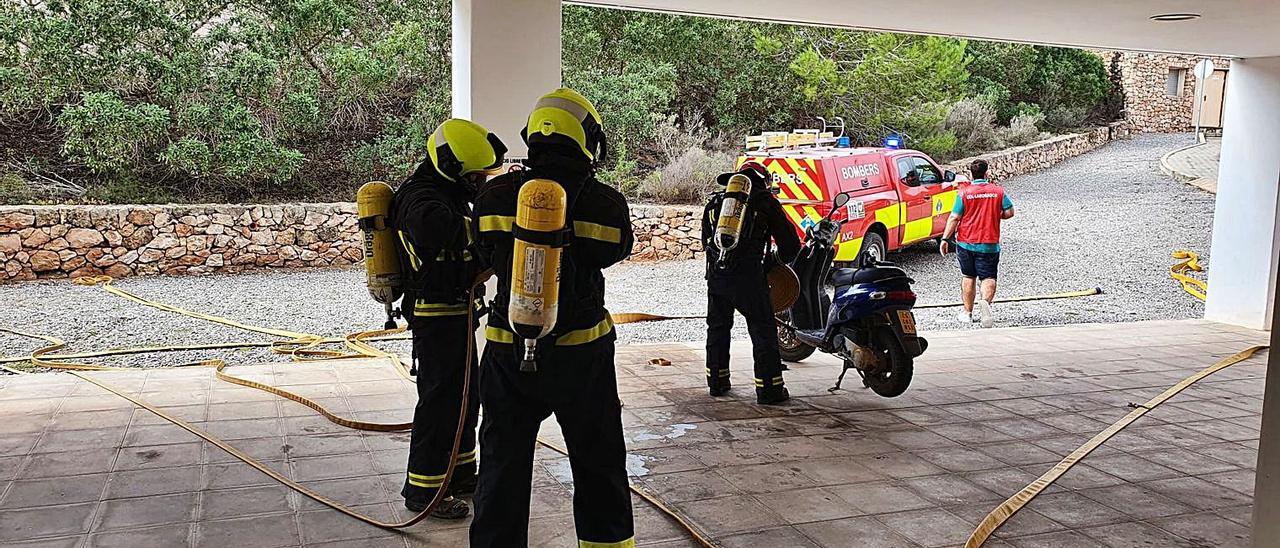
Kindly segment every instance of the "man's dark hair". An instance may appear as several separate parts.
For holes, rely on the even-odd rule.
[[[984,179],[987,177],[988,169],[988,162],[982,159],[976,159],[970,164],[969,169],[972,175],[973,179]]]

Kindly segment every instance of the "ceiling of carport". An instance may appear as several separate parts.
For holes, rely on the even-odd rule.
[[[1280,56],[1280,0],[826,0],[569,0],[574,4],[802,24],[939,35],[951,35],[993,40],[1097,48],[1242,57]],[[1190,13],[1201,15],[1198,19],[1176,22],[1152,21],[1152,15]]]

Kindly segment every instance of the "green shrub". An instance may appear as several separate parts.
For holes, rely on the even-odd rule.
[[[997,129],[998,136],[1005,146],[1009,147],[1026,145],[1045,137],[1039,128],[1044,121],[1044,114],[1036,113],[1018,114],[1012,119],[1008,127]]]
[[[160,156],[160,160],[176,172],[185,173],[194,177],[200,178],[212,175],[212,167],[214,163],[213,154],[206,142],[192,138],[186,138],[179,140],[173,141]]]
[[[638,162],[627,154],[626,145],[622,145],[610,153],[616,155],[608,166],[597,173],[597,177],[601,182],[617,189],[625,195],[634,196],[637,192],[641,184],[640,173]]]
[[[1084,107],[1057,106],[1052,107],[1045,111],[1044,116],[1044,124],[1053,130],[1058,131],[1068,131],[1082,127],[1085,123],[1089,111]]]
[[[960,101],[953,105],[942,127],[955,135],[956,141],[954,152],[956,156],[967,156],[981,152],[1002,148],[1004,144],[998,134],[995,126],[996,116],[995,108],[980,98],[968,98]]]
[[[85,95],[80,104],[66,108],[57,118],[57,123],[65,132],[63,152],[70,159],[82,163],[93,171],[104,174],[132,173],[142,166],[144,148],[157,143],[165,136],[169,123],[169,112],[162,107],[147,103],[127,104],[113,93],[91,93]]]
[[[664,203],[703,203],[707,194],[716,187],[715,179],[719,174],[733,170],[735,155],[722,152],[709,152],[699,147],[693,147],[684,151],[670,163],[659,168],[648,175],[639,186],[639,195],[643,199]]]
[[[0,171],[0,204],[18,204],[30,202],[34,197],[34,193],[23,177],[16,173],[9,171]]]
[[[971,59],[970,93],[987,101],[996,109],[998,124],[1008,124],[1015,115],[1029,113],[1027,109],[1033,107],[1045,112],[1048,126],[1059,129],[1076,127],[1085,120],[1083,116],[1105,104],[1112,91],[1110,78],[1100,56],[1081,49],[971,41],[967,47]],[[1055,109],[1065,109],[1055,115],[1048,112]]]
[[[0,158],[41,165],[42,173],[65,175],[91,190],[91,199],[259,200],[345,197],[367,179],[400,180],[422,159],[425,135],[450,113],[451,4],[447,1],[296,0],[246,3],[211,0],[59,0],[55,2],[0,2],[0,126],[28,128],[51,146],[33,146],[27,139],[0,139]],[[952,106],[969,97],[992,108],[998,124],[1043,112],[1045,130],[1078,126],[1108,111],[1097,106],[1109,92],[1108,75],[1095,55],[1078,50],[647,13],[570,5],[563,7],[563,81],[593,100],[603,115],[614,154],[600,178],[633,193],[654,169],[669,169],[649,187],[683,186],[691,149],[739,150],[743,134],[816,127],[816,117],[843,117],[856,144],[877,144],[890,131],[907,135],[909,145],[943,158],[990,139],[984,128],[946,122]]]
[[[106,179],[99,184],[89,188],[84,197],[85,201],[93,203],[165,203],[173,201],[174,197],[167,189],[158,185],[141,182],[128,176],[119,176]]]

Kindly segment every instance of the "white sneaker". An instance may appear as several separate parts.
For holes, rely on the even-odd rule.
[[[980,316],[980,323],[983,328],[991,328],[994,323],[994,313],[991,304],[985,300],[979,298],[978,302],[980,309],[979,308]]]
[[[973,320],[971,313],[967,312],[962,309],[962,310],[958,312],[956,318],[959,323],[964,324],[972,324]]]

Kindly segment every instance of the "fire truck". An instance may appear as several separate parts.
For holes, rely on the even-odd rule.
[[[746,151],[737,158],[738,165],[748,161],[760,162],[769,170],[775,190],[789,219],[800,235],[830,210],[832,199],[837,193],[848,192],[852,199],[832,218],[845,220],[837,244],[836,262],[849,262],[859,258],[883,260],[888,252],[941,236],[953,206],[959,185],[968,184],[951,171],[943,169],[925,153],[900,147],[903,140],[897,136],[887,137],[882,147],[852,147],[848,138],[828,130],[836,126],[843,134],[843,121],[832,127],[823,121],[824,130],[797,130],[790,132],[768,132],[746,138]]]

